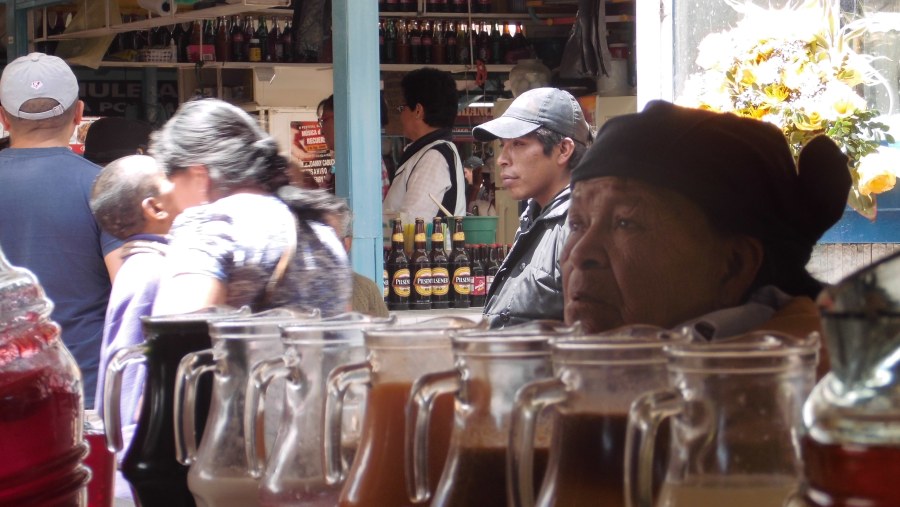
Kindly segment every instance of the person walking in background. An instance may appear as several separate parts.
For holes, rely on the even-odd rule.
[[[76,358],[83,377],[86,408],[93,408],[105,314],[113,277],[121,263],[120,240],[102,231],[93,217],[89,204],[92,184],[100,171],[98,166],[71,151],[68,142],[82,118],[84,104],[78,99],[79,87],[75,75],[63,59],[41,53],[32,53],[9,62],[0,77],[0,118],[11,139],[11,147],[0,152],[0,243],[11,263],[33,271],[54,304],[52,319],[61,326],[63,342]]]
[[[106,232],[126,242],[122,248],[123,264],[114,281],[106,314],[96,395],[98,413],[103,411],[103,392],[106,369],[110,359],[118,350],[144,342],[141,317],[150,315],[159,284],[167,243],[166,236],[174,218],[183,210],[172,194],[174,187],[154,159],[144,155],[130,155],[111,162],[101,171],[93,186],[90,207],[100,227]],[[143,391],[143,365],[129,365],[122,374],[120,403],[121,425],[124,443],[123,451],[128,448],[136,425],[140,399]],[[116,497],[131,498],[131,492],[124,478],[116,477]]]
[[[401,82],[402,93],[405,104],[398,106],[403,135],[412,142],[405,147],[383,204],[384,211],[398,213],[403,223],[413,223],[416,217],[430,219],[439,215],[439,207],[434,201],[439,202],[456,216],[464,216],[466,211],[464,175],[458,151],[452,141],[452,130],[458,109],[456,84],[450,73],[431,68],[423,68],[406,73]]]
[[[148,148],[150,135],[154,128],[150,124],[142,121],[118,117],[105,117],[97,120],[90,124],[84,141],[84,157],[98,165],[103,166],[117,159],[130,155],[145,154]]]
[[[300,219],[314,220],[328,225],[334,229],[348,254],[352,246],[353,234],[352,224],[353,220],[353,214],[346,200],[323,190],[303,190],[292,187],[282,187],[277,194],[283,200]],[[378,317],[387,317],[389,313],[382,294],[375,282],[359,273],[353,272],[351,306],[350,310]]]
[[[559,258],[568,235],[566,220],[571,194],[569,184],[572,169],[578,164],[593,139],[591,130],[576,99],[568,92],[554,88],[537,88],[519,95],[502,116],[472,129],[475,139],[483,142],[500,139],[500,151],[496,159],[503,186],[515,200],[528,200],[527,208],[521,216],[514,243],[493,280],[483,312],[495,328],[535,319],[563,320],[562,274]]]
[[[288,162],[279,152],[277,143],[243,110],[216,98],[185,102],[167,123],[151,136],[150,155],[157,159],[175,186],[175,198],[204,204],[187,209],[175,221],[171,231],[170,246],[153,311],[154,315],[184,313],[217,305],[248,306],[256,312],[287,305],[319,309],[325,317],[346,311],[349,303],[351,284],[350,268],[343,248],[331,227],[313,221],[297,220],[288,207],[275,193],[288,182]]]

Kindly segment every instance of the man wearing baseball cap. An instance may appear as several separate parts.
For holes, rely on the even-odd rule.
[[[528,200],[527,208],[520,218],[520,225],[510,252],[504,260],[491,286],[484,312],[494,328],[540,319],[563,320],[562,278],[559,257],[568,236],[566,221],[570,198],[570,174],[592,142],[592,132],[576,99],[568,92],[554,88],[538,88],[525,92],[516,98],[502,116],[474,128],[473,135],[477,141],[500,140],[500,150],[495,159],[500,171],[500,184],[516,200]]]
[[[11,262],[34,272],[54,305],[52,317],[62,328],[62,340],[78,361],[84,380],[85,408],[91,408],[93,403],[105,313],[111,285],[110,279],[121,262],[117,249],[122,243],[100,230],[92,215],[89,205],[92,184],[101,168],[69,150],[69,140],[81,120],[84,104],[78,99],[79,89],[77,79],[67,64],[60,58],[39,53],[33,53],[16,59],[6,66],[0,78],[0,120],[10,136],[10,148],[0,151],[0,245]]]

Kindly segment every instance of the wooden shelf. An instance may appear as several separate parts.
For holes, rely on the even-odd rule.
[[[324,63],[299,63],[277,62],[203,62],[201,66],[204,69],[250,69],[262,67],[292,67],[307,68],[311,70],[325,71],[332,69],[332,64]],[[475,68],[468,65],[402,64],[381,64],[380,69],[384,72],[407,72],[424,67],[430,67],[454,73],[475,72]],[[198,64],[194,62],[136,62],[102,61],[100,67],[124,67],[136,68],[146,67],[169,68],[195,68]],[[510,71],[515,65],[497,65],[487,64],[488,72],[502,73]]]
[[[104,27],[79,30],[73,30],[71,24],[67,29],[66,33],[33,39],[35,43],[51,40],[82,39],[140,30],[144,30],[155,27],[172,25],[179,23],[225,16],[230,16],[257,11],[267,11],[274,8],[289,6],[290,0],[277,0],[278,3],[254,3],[248,0],[238,3],[217,5],[213,7],[202,9],[180,11],[170,16],[155,16],[142,20],[124,23],[110,24]]]

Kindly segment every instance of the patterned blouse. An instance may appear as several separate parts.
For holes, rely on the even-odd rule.
[[[254,312],[287,305],[321,309],[323,317],[347,311],[351,293],[351,271],[344,249],[331,228],[318,222],[293,220],[291,212],[285,204],[274,196],[241,193],[186,210],[175,221],[172,227],[168,262],[169,276],[180,274],[204,274],[225,282],[227,291],[226,303],[234,307],[249,305]],[[290,265],[270,299],[265,296],[265,289],[280,258],[288,245],[290,234],[297,235],[297,249]]]

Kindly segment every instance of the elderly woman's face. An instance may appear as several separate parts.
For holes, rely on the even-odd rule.
[[[589,332],[597,332],[628,324],[648,324],[671,327],[721,307],[722,282],[727,278],[729,267],[729,243],[713,232],[705,216],[696,205],[672,191],[617,177],[604,177],[579,182],[574,186],[568,219],[571,232],[561,257],[565,303],[565,320],[570,323],[580,320]]]

